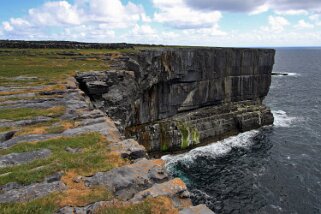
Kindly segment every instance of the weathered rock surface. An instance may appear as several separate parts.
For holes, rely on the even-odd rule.
[[[180,211],[179,214],[215,214],[214,212],[209,209],[206,205],[202,204],[196,206],[192,206],[188,208],[186,208]]]
[[[127,206],[131,204],[130,202],[124,201],[112,200],[110,201],[102,201],[96,202],[92,204],[82,207],[75,207],[67,206],[60,209],[56,214],[89,214],[96,213],[99,209],[103,209],[105,207],[112,207],[116,205],[121,206],[119,205],[126,206]]]
[[[21,202],[29,201],[34,199],[37,198],[45,196],[52,192],[65,190],[66,186],[60,181],[56,181],[50,183],[46,182],[33,184],[28,186],[25,186],[14,188],[8,191],[6,191],[0,194],[0,203]]]
[[[188,148],[206,140],[222,137],[231,133],[238,133],[273,123],[273,117],[269,109],[262,104],[263,99],[267,95],[271,81],[271,74],[274,62],[275,51],[270,49],[244,49],[222,48],[161,48],[153,50],[148,50],[126,55],[112,61],[110,66],[111,70],[106,71],[81,73],[76,76],[80,86],[91,99],[95,107],[104,111],[111,117],[126,136],[136,138],[140,144],[144,144],[149,151],[164,151]],[[193,120],[189,120],[189,114],[195,114]],[[212,106],[219,108],[216,112],[211,110]],[[178,147],[174,142],[180,141]],[[174,120],[174,124],[166,124]],[[180,119],[176,116],[180,114]]]
[[[0,143],[1,143],[10,139],[15,135],[16,131],[9,131],[5,132],[1,132],[0,135]]]
[[[154,184],[163,182],[167,180],[168,176],[164,168],[164,162],[161,160],[151,160],[143,159],[133,164],[113,169],[107,172],[100,172],[91,177],[87,177],[85,180],[85,184],[88,186],[92,186],[101,185],[105,186],[111,191],[119,198],[123,200],[127,200],[133,197],[137,192],[141,191],[150,187]]]
[[[57,137],[61,136],[60,135],[54,134],[33,134],[29,135],[26,135],[18,136],[9,140],[5,141],[1,143],[0,144],[0,149],[5,149],[20,143],[29,142],[33,142],[42,141],[50,139]]]
[[[22,120],[18,121],[5,120],[7,121],[0,120],[0,127],[11,127],[18,126],[33,125],[39,123],[47,122],[53,119],[50,117],[39,116],[31,119]]]
[[[48,149],[41,149],[43,150],[31,151],[32,152],[15,153],[7,154],[9,155],[0,156],[0,168],[5,167],[22,164],[25,163],[38,159],[45,158],[51,155],[51,151]]]
[[[147,156],[145,147],[141,145],[136,141],[132,139],[128,139],[115,143],[110,144],[109,147],[112,151],[116,151],[120,154],[122,158],[133,160],[146,157]]]
[[[175,207],[179,208],[183,208],[192,205],[191,201],[189,197],[190,195],[185,184],[181,179],[177,178],[171,180],[170,181],[159,184],[155,184],[150,188],[140,192],[136,194],[135,195],[130,201],[131,202],[139,202],[144,200],[149,197],[151,197],[155,198],[161,196],[166,196],[170,198],[171,198],[174,203]]]

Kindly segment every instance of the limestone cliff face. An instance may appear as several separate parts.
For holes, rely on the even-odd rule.
[[[91,98],[95,106],[103,110],[118,123],[123,133],[129,137],[134,137],[150,151],[163,151],[184,149],[203,142],[273,123],[273,117],[269,109],[261,104],[269,89],[275,51],[270,49],[201,48],[158,48],[131,53],[110,61],[110,70],[101,72],[90,72],[80,74],[76,77],[82,88]]]

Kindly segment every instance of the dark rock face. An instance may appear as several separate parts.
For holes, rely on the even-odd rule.
[[[118,123],[121,131],[129,137],[134,137],[150,151],[184,149],[209,139],[223,136],[228,134],[246,131],[273,123],[273,117],[269,109],[262,105],[262,101],[269,91],[275,51],[268,49],[200,48],[162,48],[164,49],[147,50],[121,57],[112,61],[110,66],[112,70],[101,72],[91,72],[79,74],[76,78],[79,82],[81,87],[91,98],[95,107],[103,110]]]

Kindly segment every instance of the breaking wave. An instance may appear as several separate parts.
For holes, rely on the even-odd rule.
[[[247,148],[251,146],[253,142],[251,139],[256,136],[259,132],[258,130],[253,130],[251,131],[245,132],[232,137],[227,138],[223,140],[216,142],[206,146],[196,148],[186,153],[177,155],[167,155],[162,157],[163,161],[164,159],[166,163],[166,167],[170,172],[172,167],[176,165],[177,162],[191,163],[199,157],[201,156],[205,157],[208,156],[212,158],[222,157],[223,156],[227,154],[234,148]]]
[[[303,118],[288,116],[286,112],[282,110],[275,110],[277,111],[272,111],[274,117],[274,121],[273,125],[276,127],[289,127],[295,123],[303,120]]]

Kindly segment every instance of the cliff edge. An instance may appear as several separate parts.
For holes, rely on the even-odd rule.
[[[273,67],[275,51],[271,49],[221,48],[177,48],[166,47],[164,48],[146,48],[135,52],[121,54],[110,59],[109,64],[109,69],[105,71],[86,72],[77,74],[76,78],[81,88],[91,99],[95,107],[102,110],[115,121],[123,135],[137,139],[139,143],[145,146],[149,152],[167,152],[190,148],[198,145],[224,137],[268,125],[273,124],[273,116],[269,108],[263,105],[262,101],[268,93],[271,82],[271,75]]]

